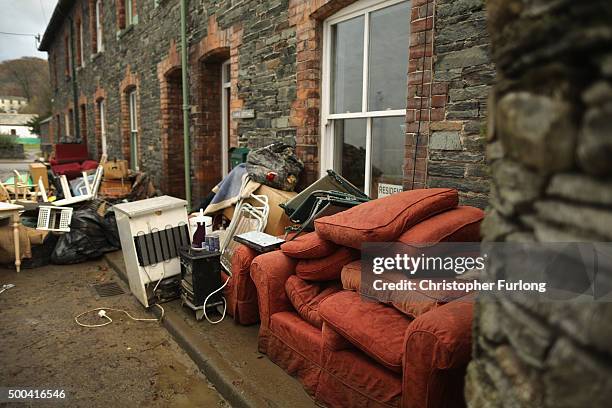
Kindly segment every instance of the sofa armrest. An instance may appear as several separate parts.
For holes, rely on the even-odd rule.
[[[289,300],[285,290],[285,284],[290,275],[294,275],[297,260],[288,257],[280,251],[274,251],[257,256],[250,265],[250,275],[257,288],[261,328],[267,328],[269,325],[270,317],[277,312],[286,311],[292,311],[293,307]]]
[[[473,299],[462,299],[448,303],[422,315],[415,319],[406,331],[405,340],[405,351],[403,359],[403,406],[408,407],[436,408],[440,407],[464,405],[463,388],[463,380],[466,368],[471,358],[472,340]]]

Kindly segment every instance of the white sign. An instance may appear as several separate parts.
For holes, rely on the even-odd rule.
[[[403,190],[403,186],[401,185],[395,185],[391,184],[379,183],[378,186],[378,198],[380,198],[404,191]]]
[[[231,115],[233,119],[245,119],[254,118],[255,116],[255,111],[252,109],[243,109],[245,110],[232,111]]]

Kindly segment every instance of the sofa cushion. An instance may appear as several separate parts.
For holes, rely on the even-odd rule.
[[[355,291],[359,291],[360,287],[361,279],[361,260],[356,260],[346,265],[342,268],[341,275],[341,280],[343,289],[348,290]]]
[[[327,257],[335,252],[338,247],[333,242],[322,239],[316,232],[311,232],[297,237],[296,239],[286,242],[281,245],[281,249],[285,255],[293,258],[302,259],[311,259]]]
[[[398,239],[398,241],[409,245],[421,243],[460,242],[480,242],[480,224],[484,217],[484,211],[474,207],[468,206],[460,206],[433,216],[417,224],[402,234]]]
[[[394,299],[388,303],[409,317],[415,318],[439,306],[458,299],[468,299],[471,295],[463,291],[441,290],[437,291],[429,290],[425,291],[418,288],[414,290],[410,291],[393,292]],[[358,292],[360,292],[361,278],[361,261],[355,261],[348,264],[342,269],[341,276],[342,285],[343,289]],[[377,278],[387,281],[397,282],[402,279],[407,278],[402,273],[386,273]],[[435,283],[443,279],[430,279]],[[418,283],[420,279],[411,279]]]
[[[317,283],[306,282],[295,275],[291,275],[286,282],[285,289],[290,301],[300,316],[305,320],[314,326],[320,329],[322,328],[322,321],[319,315],[318,310],[320,302],[332,294],[341,290],[340,286],[337,282],[329,283],[325,282]]]
[[[302,279],[309,281],[324,281],[339,280],[343,266],[358,258],[359,252],[349,248],[340,248],[328,257],[316,259],[305,259],[299,260],[296,266],[295,274]]]
[[[407,191],[364,203],[342,212],[330,216],[318,218],[315,222],[315,227],[321,238],[329,240],[340,245],[360,249],[362,243],[369,242],[385,242],[394,241],[406,230],[424,219],[436,214],[456,207],[458,203],[458,195],[456,190],[440,188],[420,189]]]
[[[349,291],[342,291],[328,297],[319,305],[319,313],[322,319],[336,331],[364,352],[388,368],[401,374],[402,368],[402,359],[404,351],[404,338],[406,331],[412,320],[394,308],[377,302],[363,301],[358,293]]]

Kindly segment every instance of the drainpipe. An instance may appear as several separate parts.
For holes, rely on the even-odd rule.
[[[184,161],[185,192],[188,210],[189,212],[192,204],[191,189],[191,157],[190,146],[189,99],[188,85],[187,64],[187,55],[188,51],[187,46],[186,30],[187,6],[187,0],[181,0],[180,8],[181,26],[181,72],[182,76],[183,124]]]
[[[81,139],[80,135],[80,131],[78,97],[78,87],[76,79],[76,63],[75,56],[74,33],[74,22],[71,16],[68,16],[69,23],[70,29],[70,40],[69,42],[71,58],[71,80],[73,95],[73,106],[74,104],[73,112],[74,128],[75,134],[73,135],[77,141]]]

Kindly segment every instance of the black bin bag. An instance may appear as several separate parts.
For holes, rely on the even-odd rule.
[[[87,209],[75,210],[72,217],[70,227],[70,232],[63,233],[59,238],[51,257],[51,262],[55,264],[71,264],[83,262],[101,257],[104,253],[114,251],[120,249],[119,237],[113,212],[108,212],[105,217],[101,217],[97,212],[92,209],[86,208]]]

